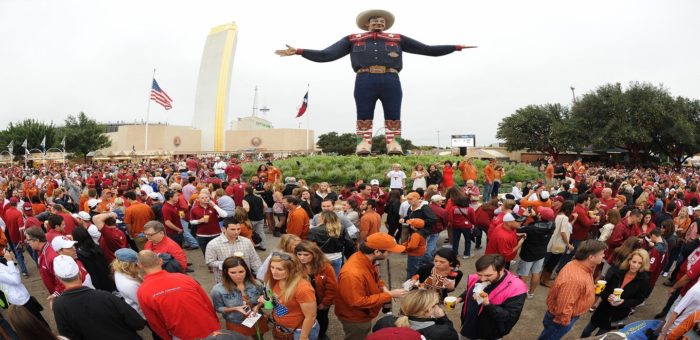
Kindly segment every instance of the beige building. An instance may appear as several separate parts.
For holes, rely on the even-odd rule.
[[[149,124],[149,149],[147,152],[167,151],[177,154],[196,153],[201,152],[201,130],[186,126],[182,126]],[[116,132],[111,132],[105,133],[112,142],[111,147],[99,150],[105,153],[111,152],[116,154],[121,152],[130,153],[133,149],[137,152],[144,152],[145,144],[145,125],[120,125]]]
[[[313,152],[315,148],[313,130],[309,131],[307,144],[307,131],[303,129],[279,128],[275,129],[251,130],[230,130],[226,131],[226,151],[242,151],[255,149],[258,152],[307,152],[307,146],[309,151]]]

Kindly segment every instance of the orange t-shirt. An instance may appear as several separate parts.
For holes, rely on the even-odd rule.
[[[378,213],[374,212],[367,212],[361,217],[360,222],[360,229],[359,227],[360,232],[366,232],[366,237],[367,237],[379,231],[381,227],[381,217]],[[362,240],[366,242],[366,239]]]
[[[545,178],[549,178],[549,179],[553,178],[554,174],[554,166],[551,164],[550,164],[546,167],[545,174]]]
[[[240,232],[240,236],[246,237],[247,238],[252,241],[252,238],[253,232],[251,228],[251,227],[244,223],[241,223],[240,225],[241,227]]]
[[[270,183],[274,183],[278,181],[278,179],[281,179],[282,174],[280,170],[274,167],[268,167],[267,176],[267,182]]]
[[[471,180],[469,179],[476,181],[478,176],[476,167],[473,165],[469,164],[465,162],[461,162],[459,165],[459,169],[461,173],[461,176],[464,181]]]
[[[301,328],[301,324],[305,318],[300,306],[301,303],[312,303],[316,305],[315,291],[309,281],[302,278],[298,283],[293,296],[289,301],[280,301],[287,309],[288,313],[281,317],[274,316],[275,321],[285,327],[295,329]],[[273,287],[273,293],[279,298],[281,294],[281,289],[278,281]]]
[[[134,203],[127,208],[125,212],[124,222],[130,226],[129,233],[134,237],[143,232],[143,226],[148,222],[155,219],[155,215],[152,209],[147,205],[143,203]]]
[[[43,203],[32,203],[32,211],[34,216],[35,216],[46,211],[47,208],[46,207]]]

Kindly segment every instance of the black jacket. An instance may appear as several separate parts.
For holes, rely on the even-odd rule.
[[[341,226],[340,236],[336,238],[329,237],[327,229],[325,225],[321,225],[310,229],[307,235],[307,240],[315,242],[324,253],[334,253],[341,252],[348,257],[355,252],[355,245],[348,233],[346,229]]]
[[[601,301],[591,318],[591,323],[598,327],[609,329],[611,326],[611,322],[626,318],[629,314],[632,308],[640,304],[644,299],[649,288],[649,277],[648,272],[643,272],[639,273],[625,286],[621,297],[624,301],[621,305],[614,307],[608,302],[608,298],[615,288],[620,288],[627,271],[611,267],[606,275],[606,285],[600,296]]]
[[[426,235],[430,235],[437,220],[437,218],[433,210],[429,206],[428,204],[424,204],[414,211],[410,207],[409,210],[408,215],[405,220],[417,218],[423,220],[425,224],[423,228],[419,230],[426,232]],[[426,238],[428,237],[424,235]]]
[[[428,340],[457,340],[459,337],[452,323],[446,315],[438,319],[428,318],[409,317],[410,327],[423,335]],[[387,315],[376,322],[376,323],[371,331],[375,332],[383,328],[396,327],[395,324],[397,317],[392,315]],[[391,339],[395,340],[399,339]]]
[[[89,339],[112,340],[141,339],[136,331],[145,328],[145,320],[131,307],[121,299],[110,293],[85,287],[67,290],[62,295],[56,298],[53,307],[53,311],[59,334],[73,340]]]
[[[94,288],[106,291],[110,293],[117,290],[116,286],[112,278],[110,270],[110,266],[100,248],[96,246],[90,249],[78,248],[77,251],[78,258],[83,264],[85,268],[90,275]]]

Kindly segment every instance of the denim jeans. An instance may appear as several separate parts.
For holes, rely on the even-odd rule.
[[[199,248],[199,245],[196,239],[193,235],[190,230],[190,225],[185,220],[181,219],[181,223],[183,227],[183,235],[184,237],[183,246],[188,246],[191,248]]]
[[[18,263],[20,267],[21,273],[28,273],[27,268],[24,260],[23,249],[21,248],[17,249],[13,242],[7,242],[16,258],[16,262]]]
[[[311,340],[317,340],[319,335],[320,327],[318,322],[314,322],[314,324],[311,329],[309,333],[308,338]],[[293,335],[295,340],[299,339],[301,335],[301,329],[296,329]]]
[[[471,243],[472,229],[461,229],[453,228],[453,233],[452,248],[455,255],[459,255],[459,249],[460,239],[463,234],[465,241],[465,245],[463,254],[466,256],[470,256],[471,252]]]
[[[472,235],[474,239],[475,245],[477,247],[481,247],[482,242],[483,232],[481,228],[475,227],[472,230]]]
[[[336,276],[337,279],[343,263],[343,261],[342,257],[338,259],[331,261],[330,262],[335,272]]]
[[[484,184],[482,192],[482,200],[484,203],[489,201],[491,197],[491,195],[493,188],[493,183],[488,183],[484,182]]]
[[[401,112],[402,90],[398,73],[375,74],[365,73],[359,73],[356,77],[354,95],[357,112],[357,120],[372,120],[374,117],[374,112],[377,100],[381,101],[384,112],[384,120],[400,120]]]
[[[261,242],[256,246],[259,246],[264,247],[265,245],[266,237],[264,229],[264,220],[260,220],[258,221],[251,221],[253,231],[255,231],[261,238]]]
[[[575,323],[578,320],[579,316],[572,316],[569,324],[565,326],[558,324],[554,322],[554,317],[548,310],[545,314],[543,321],[544,329],[538,338],[538,340],[558,340],[565,336]]]
[[[430,235],[429,235],[426,241],[426,252],[425,256],[430,259],[427,263],[432,262],[432,257],[433,257],[437,247],[437,242],[439,237],[439,233],[434,233]]]
[[[492,189],[491,194],[492,198],[494,196],[498,196],[499,191],[501,183],[497,181],[495,181],[492,185]]]
[[[424,256],[410,256],[410,254],[407,258],[407,275],[406,280],[410,279],[417,271],[422,265],[423,263]]]

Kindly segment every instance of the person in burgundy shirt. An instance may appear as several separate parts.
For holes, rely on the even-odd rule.
[[[197,197],[197,201],[193,206],[190,212],[190,224],[196,225],[196,238],[203,253],[206,251],[206,245],[213,239],[219,236],[222,232],[219,222],[219,218],[224,218],[228,216],[226,212],[217,206],[213,200],[211,200],[211,193],[206,189],[202,189]]]
[[[39,254],[38,257],[38,268],[41,279],[50,294],[59,293],[63,291],[63,286],[56,277],[53,270],[53,260],[59,254],[52,248],[50,243],[46,241],[46,236],[42,229],[38,227],[32,227],[25,230],[25,234],[28,245]]]
[[[93,222],[100,232],[101,236],[99,240],[99,245],[104,253],[106,259],[110,264],[115,258],[115,252],[120,249],[128,247],[128,242],[126,234],[121,230],[117,228],[116,218],[117,214],[112,212],[113,213],[105,213],[97,215],[93,217]]]
[[[600,201],[602,204],[602,208],[606,214],[608,210],[613,208],[616,206],[617,200],[617,199],[612,196],[613,192],[611,188],[604,188],[601,192],[601,196]]]
[[[48,232],[45,234],[46,238],[49,243],[53,240],[54,237],[61,236],[66,236],[65,229],[65,223],[64,219],[61,215],[55,214],[51,214],[47,220],[47,228]]]
[[[495,228],[489,235],[485,251],[485,255],[492,254],[501,254],[506,260],[505,268],[509,269],[510,262],[514,259],[525,240],[525,237],[519,237],[516,231],[525,220],[525,217],[522,217],[514,213],[504,215],[503,220],[503,224],[496,226]]]
[[[166,201],[162,206],[162,221],[166,228],[166,235],[174,241],[180,246],[182,246],[183,240],[183,228],[178,207],[179,203],[179,193],[170,190],[164,193],[164,197]]]
[[[629,236],[638,236],[642,233],[639,227],[643,215],[641,211],[637,209],[632,209],[629,213],[627,217],[622,220],[616,225],[607,241],[608,251],[611,253],[625,241]]]
[[[238,179],[231,179],[229,183],[230,184],[226,189],[226,194],[232,197],[236,206],[238,207],[242,206],[242,202],[245,195],[245,189],[246,185],[243,183],[239,183]]]
[[[77,222],[73,216],[67,211],[65,209],[63,206],[57,204],[52,207],[52,213],[59,215],[63,217],[63,221],[65,225],[63,233],[67,235],[70,235],[77,224]]]
[[[224,169],[226,176],[228,182],[229,180],[229,182],[233,179],[240,181],[240,178],[243,172],[243,169],[239,166],[237,161],[236,159],[232,159],[229,165]]]
[[[589,231],[595,222],[594,218],[589,217],[588,212],[590,201],[590,195],[582,194],[577,197],[577,202],[572,215],[576,214],[577,218],[573,221],[573,230],[571,237],[572,244],[576,247],[578,243],[587,240]]]
[[[165,235],[165,227],[160,221],[150,221],[144,225],[144,234],[148,239],[145,245],[144,249],[153,251],[157,254],[168,254],[174,258],[179,264],[183,271],[193,272],[193,270],[187,270],[187,256],[180,246],[171,239]]]

